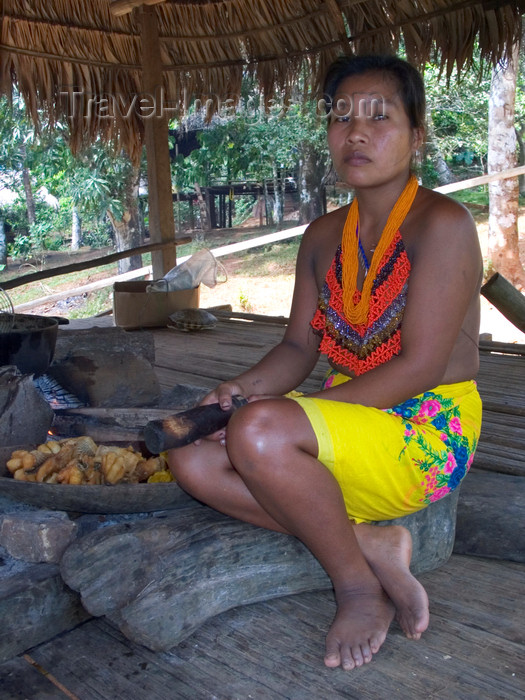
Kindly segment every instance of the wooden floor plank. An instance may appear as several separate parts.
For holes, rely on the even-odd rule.
[[[0,665],[0,700],[68,700],[68,695],[54,685],[45,675],[34,668],[22,657],[17,657]]]
[[[525,693],[524,659],[525,645],[522,621],[525,617],[523,587],[524,565],[454,555],[443,568],[420,576],[431,600],[431,626],[418,643],[407,640],[395,622],[382,648],[371,664],[349,673],[325,668],[322,662],[324,637],[336,608],[331,591],[306,593],[231,610],[209,621],[170,652],[155,653],[127,641],[120,632],[102,620],[92,620],[63,635],[30,651],[32,657],[82,700],[140,700],[144,698],[188,700],[248,700],[317,700],[330,698],[406,700],[420,698],[486,700],[521,700]]]
[[[395,622],[379,654],[370,665],[350,673],[326,669],[322,662],[324,638],[336,608],[331,592],[308,593],[231,610],[209,621],[170,652],[155,653],[130,642],[104,620],[92,620],[30,651],[31,656],[81,700],[144,700],[201,700],[319,700],[344,698],[361,700],[434,698],[438,700],[521,700],[525,695],[525,635],[524,565],[455,555],[444,567],[421,577],[431,600],[431,626],[418,643],[406,640]],[[261,358],[282,336],[283,328],[255,322],[221,321],[214,330],[203,334],[184,334],[166,330],[155,331],[156,369],[163,390],[180,383],[210,388]],[[482,453],[484,460],[501,456],[500,441],[510,434],[513,459],[519,459],[524,432],[525,357],[482,352],[479,385],[487,417]],[[21,658],[0,666],[0,700],[22,697],[34,700],[63,697],[44,676],[40,675]],[[306,391],[316,390],[327,365],[323,360],[302,387]],[[22,695],[8,695],[20,679]]]

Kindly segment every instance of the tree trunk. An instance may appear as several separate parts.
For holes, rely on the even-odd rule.
[[[325,169],[320,163],[319,154],[307,143],[303,142],[299,162],[299,180],[298,184],[300,200],[299,209],[299,224],[305,224],[309,223],[323,214],[323,207],[322,186]]]
[[[516,128],[516,135],[518,143],[518,166],[522,166],[525,165],[525,125],[521,125],[520,129]],[[519,178],[519,189],[520,195],[525,195],[525,175],[521,175]]]
[[[202,190],[199,184],[195,182],[194,186],[197,197],[200,215],[202,231],[200,238],[204,241],[204,232],[211,230],[211,218],[209,208],[205,199],[203,195]]]
[[[36,222],[35,205],[31,181],[30,173],[28,169],[24,167],[22,171],[23,184],[25,193],[28,221],[30,225],[34,224]]]
[[[124,251],[141,245],[143,241],[142,231],[138,201],[139,175],[139,168],[133,170],[132,175],[126,185],[125,198],[125,210],[121,219],[117,220],[108,209],[107,213],[113,227],[115,235],[116,247],[118,252]],[[142,255],[135,255],[118,261],[118,269],[119,275],[142,267]]]
[[[273,187],[274,191],[273,210],[273,217],[274,223],[280,225],[283,223],[284,213],[283,193],[279,176],[279,170],[277,164],[273,163]]]
[[[5,224],[4,219],[0,217],[0,270],[7,266],[7,243],[5,231]]]
[[[439,186],[454,182],[454,176],[438,146],[432,122],[431,114],[429,112],[427,118],[427,125],[426,152],[435,170]]]
[[[266,221],[267,225],[273,225],[274,222],[273,217],[273,199],[269,194],[268,187],[268,183],[266,179],[264,181],[264,195],[265,203]]]
[[[515,287],[525,288],[525,272],[521,263],[519,253],[518,220],[518,207],[519,189],[518,178],[507,178],[489,184],[489,231],[488,236],[489,258],[494,269],[511,282]],[[507,62],[499,64],[493,71],[489,101],[489,126],[488,173],[500,172],[515,167],[517,160],[516,156],[517,144],[514,122],[516,82],[518,61],[518,46],[516,43],[512,55]]]
[[[71,250],[77,250],[80,248],[82,241],[82,232],[80,214],[79,216],[78,208],[74,205],[72,209],[72,229]]]

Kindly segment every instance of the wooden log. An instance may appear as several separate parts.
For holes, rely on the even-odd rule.
[[[481,294],[486,298],[510,321],[521,331],[525,333],[525,296],[518,291],[511,283],[498,273],[496,273],[481,287]]]
[[[525,463],[523,456],[519,459],[506,456],[502,450],[495,449],[492,451],[485,451],[482,446],[478,446],[473,464],[473,468],[480,470],[525,477]]]
[[[287,325],[289,321],[289,318],[284,316],[275,316],[256,314],[241,312],[233,312],[230,306],[230,310],[217,309],[216,315],[222,319],[236,319],[250,321],[256,321],[264,323],[270,323],[280,325]]]
[[[480,353],[481,352],[500,353],[514,355],[525,355],[525,344],[511,343],[506,343],[495,341],[486,341],[480,339],[479,344]]]
[[[520,562],[525,562],[525,531],[523,524],[525,517],[525,477],[478,471],[469,475],[463,483],[457,513],[456,539],[453,552],[463,554]]]
[[[521,176],[521,175],[525,174],[525,166],[517,166],[519,167],[509,169],[505,171],[493,173],[452,183],[434,188],[434,191],[446,194],[453,192],[459,191],[509,178]]]
[[[168,243],[175,241],[175,224],[173,208],[169,146],[168,117],[161,111],[153,117],[143,119],[147,162],[148,186],[149,226],[151,241]],[[158,17],[155,8],[142,5],[140,15],[141,38],[142,88],[145,95],[149,95],[156,103],[159,81],[162,75],[162,64],[159,35]],[[177,264],[175,245],[164,249],[162,253],[154,252],[152,256],[153,277],[158,280]],[[158,112],[158,104],[154,109]]]
[[[219,403],[197,406],[174,415],[155,420],[149,421],[143,431],[146,447],[153,454],[158,454],[163,451],[184,446],[213,433],[225,427],[236,409],[248,402],[242,396],[232,396],[232,407],[228,410],[223,410]]]
[[[88,260],[81,261],[58,267],[42,270],[8,280],[2,281],[2,288],[6,290],[12,289],[37,281],[71,273],[85,270],[109,264],[128,257],[161,250],[165,248],[173,246],[173,242],[167,243],[157,243],[145,245]],[[191,242],[190,236],[184,238],[175,240],[178,245]]]
[[[94,616],[106,615],[128,638],[156,651],[168,650],[187,637],[209,618],[234,607],[310,590],[331,589],[331,582],[318,562],[304,545],[294,537],[259,528],[230,518],[192,500],[189,504],[169,513],[160,513],[146,519],[109,526],[78,539],[67,549],[60,565],[62,577],[72,589],[79,592],[84,606]],[[412,570],[416,574],[436,568],[447,561],[453,548],[458,489],[453,494],[412,515],[380,524],[403,524],[411,531],[413,538]]]

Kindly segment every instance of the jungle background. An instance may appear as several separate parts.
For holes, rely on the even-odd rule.
[[[254,84],[247,75],[239,103],[224,102],[216,115],[192,106],[183,120],[169,124],[176,236],[191,236],[192,242],[177,247],[178,258],[203,248],[211,248],[310,222],[325,211],[346,204],[352,195],[337,184],[326,146],[326,120],[314,100],[304,99],[299,86],[296,97],[283,104],[278,95],[264,106]],[[134,165],[124,152],[115,153],[109,144],[99,141],[74,154],[68,146],[68,124],[44,124],[38,131],[28,118],[23,102],[15,94],[13,100],[0,99],[0,282],[26,273],[135,247],[149,241],[146,164]],[[426,65],[424,75],[427,92],[427,144],[416,167],[423,186],[434,187],[525,164],[525,52],[516,48],[513,59],[503,66],[481,68],[477,61],[459,76],[453,74],[447,79],[433,65]],[[298,237],[221,259],[228,274],[228,283],[201,292],[201,307],[229,303],[236,310],[274,315],[288,315]],[[525,176],[452,194],[469,207],[476,221],[484,255],[486,278],[496,269],[520,289],[524,288]],[[72,295],[52,305],[35,306],[31,313],[56,313],[70,318],[96,315],[111,308],[112,286],[92,293],[76,295],[73,290],[86,282],[137,269],[149,263],[149,255],[137,255],[112,264],[16,288],[9,293],[15,305],[41,299],[55,290],[72,289]]]

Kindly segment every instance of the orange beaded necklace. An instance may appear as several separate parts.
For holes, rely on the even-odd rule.
[[[391,211],[378,244],[373,254],[368,273],[365,278],[360,296],[356,303],[357,277],[359,264],[358,251],[358,237],[359,215],[357,197],[351,204],[344,226],[342,240],[342,281],[343,307],[345,315],[352,324],[366,324],[368,317],[370,299],[373,283],[379,266],[385,252],[388,248],[411,207],[418,189],[418,181],[412,174]]]

